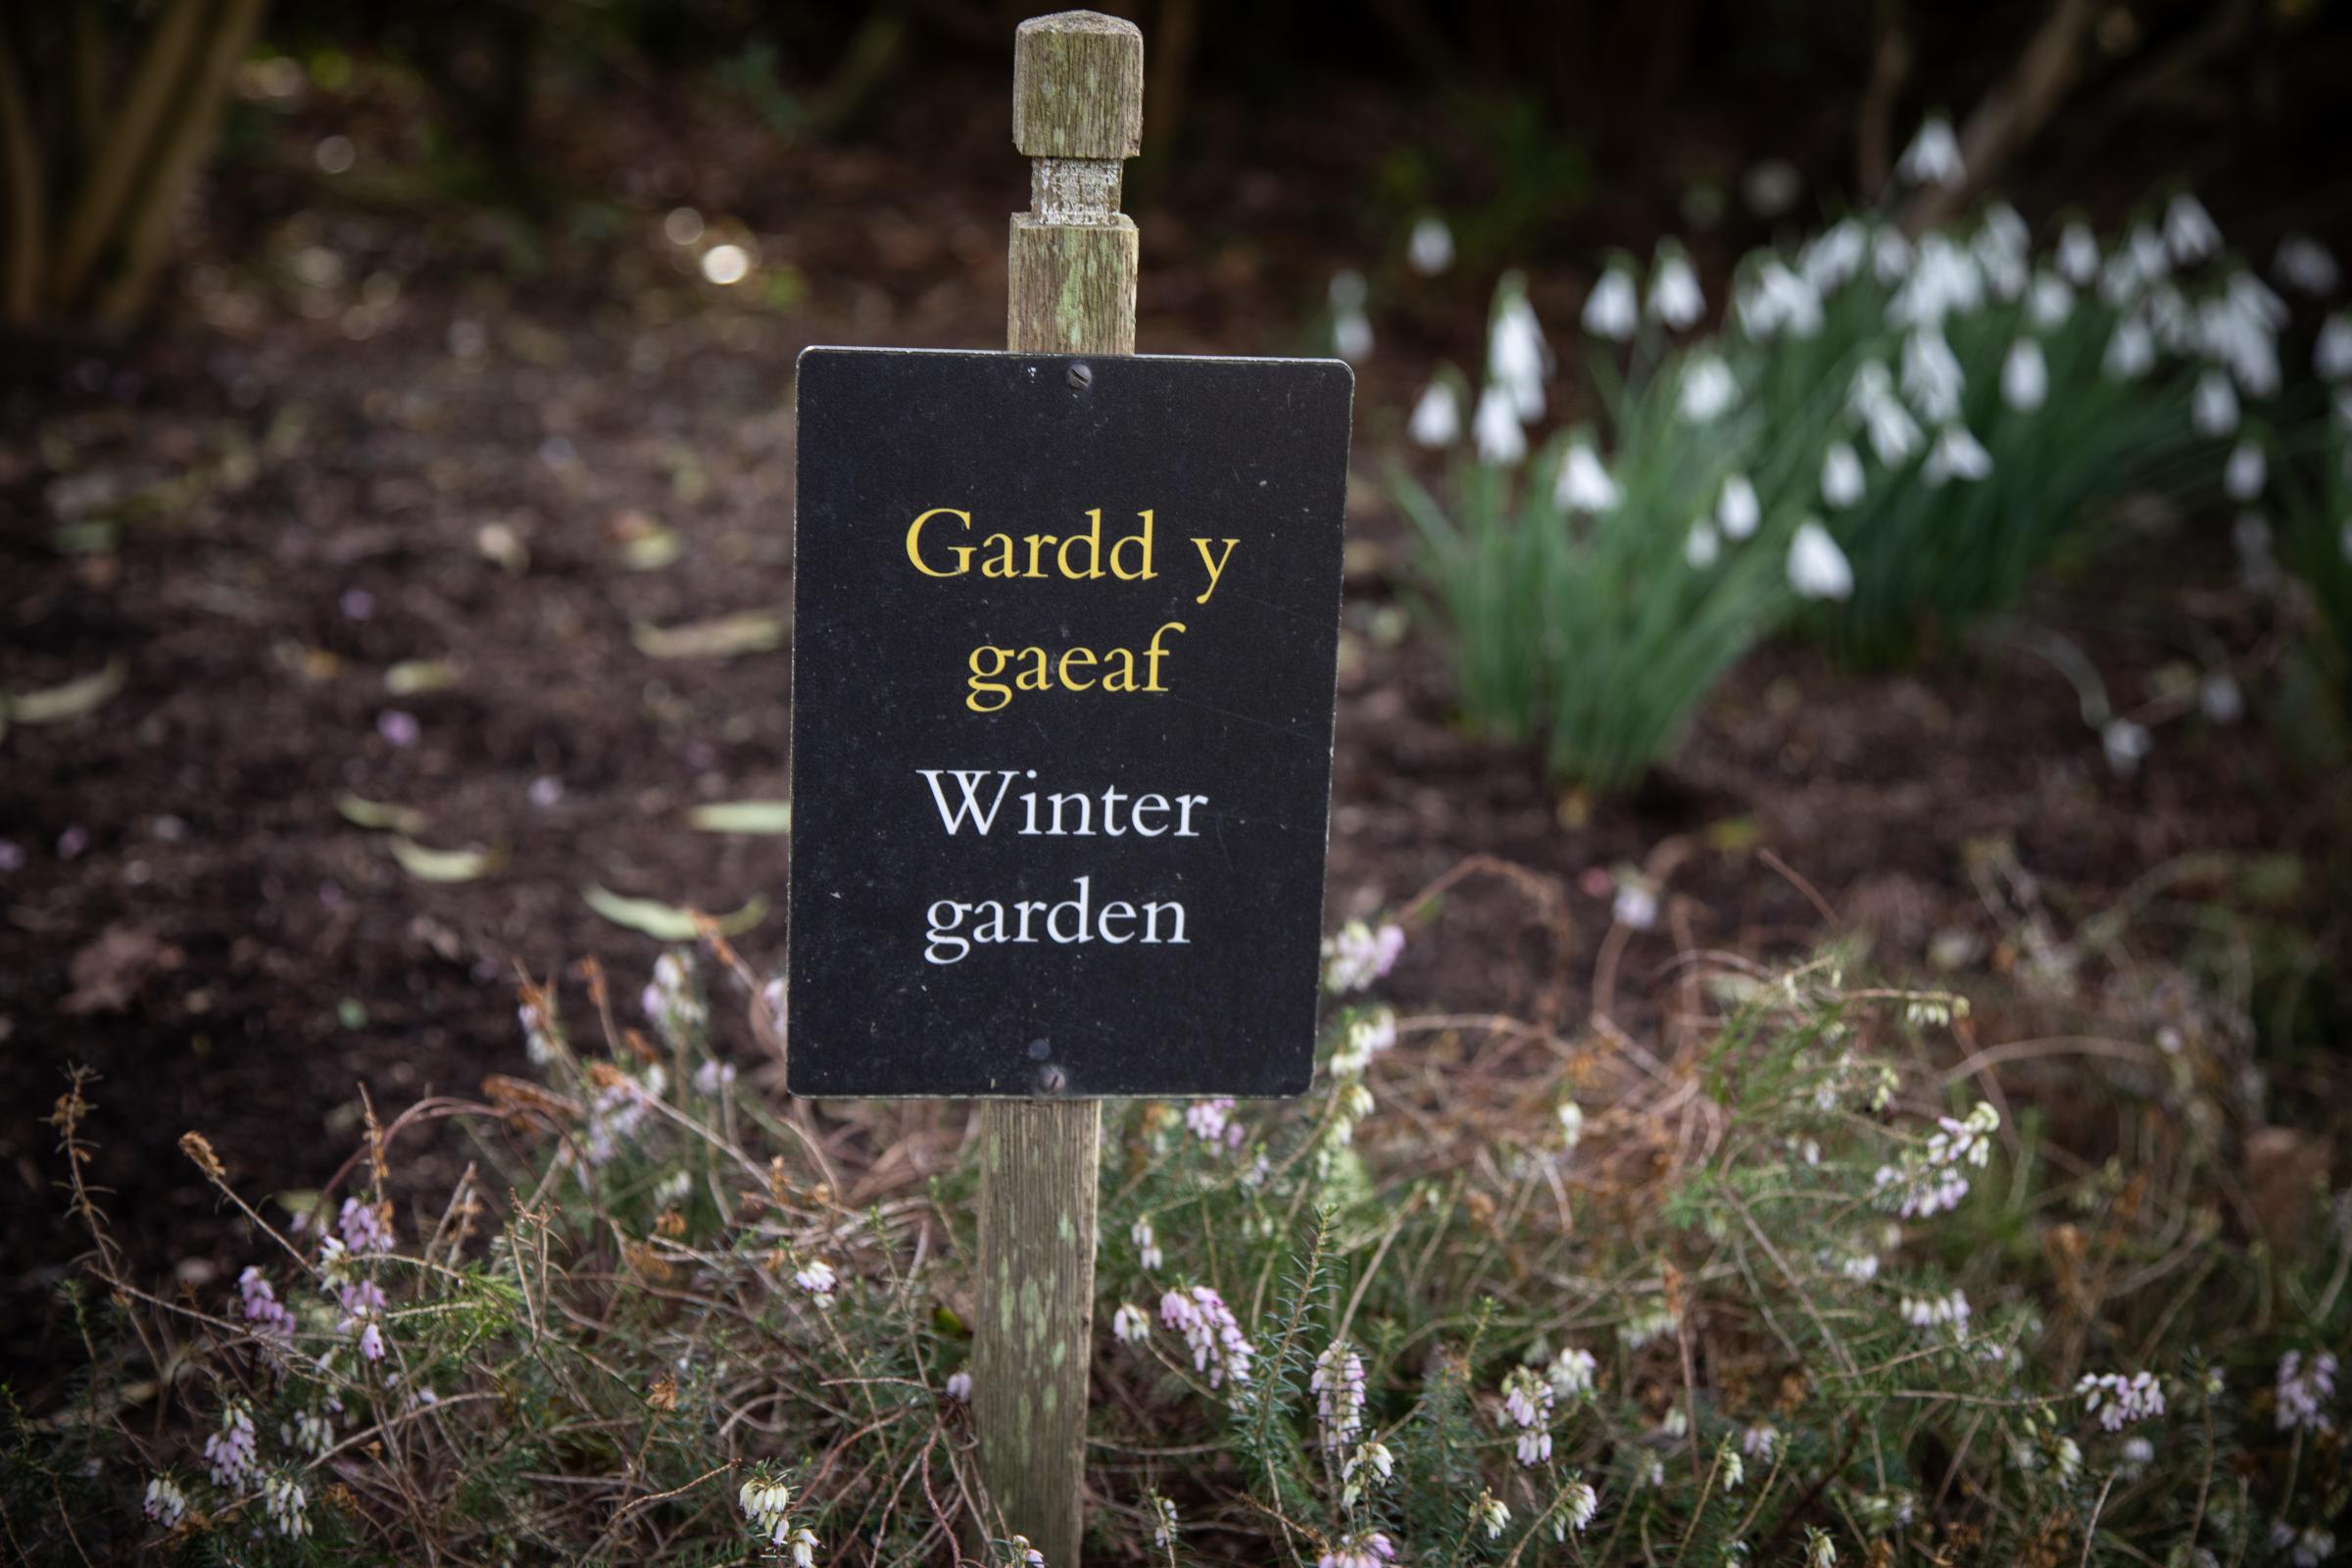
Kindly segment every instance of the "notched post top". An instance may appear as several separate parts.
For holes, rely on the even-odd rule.
[[[1028,20],[1017,28],[1013,103],[1013,138],[1020,153],[1031,158],[1119,160],[1136,156],[1140,149],[1144,73],[1142,32],[1132,23],[1091,12],[1073,11]]]

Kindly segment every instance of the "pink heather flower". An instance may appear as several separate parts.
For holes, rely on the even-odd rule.
[[[708,1018],[704,1004],[694,991],[690,956],[675,952],[662,953],[655,962],[652,980],[642,993],[640,1003],[645,1015],[664,1041],[674,1047],[701,1031]]]
[[[377,1208],[354,1198],[345,1200],[340,1211],[338,1226],[344,1244],[354,1253],[384,1253],[393,1250],[393,1237]]]
[[[2160,1386],[2152,1374],[2143,1371],[2128,1377],[2115,1373],[2082,1376],[2078,1382],[2076,1392],[2084,1397],[2086,1411],[2098,1414],[2103,1428],[2115,1433],[2131,1422],[2163,1414],[2166,1405]]]
[[[387,709],[378,713],[376,728],[380,737],[393,747],[404,748],[412,746],[420,738],[420,725],[414,715],[404,710]]]
[[[794,1284],[811,1296],[822,1306],[830,1305],[839,1278],[829,1262],[818,1258],[797,1271],[793,1276]]]
[[[257,1266],[248,1266],[241,1273],[238,1281],[244,1318],[261,1335],[290,1339],[296,1326],[288,1308],[275,1298],[273,1290]]]
[[[1385,924],[1376,931],[1361,921],[1351,921],[1324,944],[1326,989],[1336,994],[1365,989],[1391,972],[1406,941],[1400,927],[1393,923]]]
[[[1360,1354],[1341,1342],[1336,1342],[1319,1354],[1310,1381],[1310,1390],[1315,1393],[1321,1446],[1335,1450],[1347,1446],[1362,1429],[1362,1415],[1366,1395],[1366,1374]]]
[[[364,588],[354,587],[345,590],[339,598],[339,608],[344,617],[357,621],[366,621],[372,617],[375,608],[374,596]]]
[[[1757,1424],[1749,1427],[1742,1432],[1740,1439],[1741,1451],[1747,1458],[1760,1460],[1768,1458],[1779,1441],[1780,1436],[1776,1429],[1768,1424]]]
[[[1344,1539],[1318,1559],[1317,1568],[1378,1568],[1396,1558],[1396,1547],[1385,1534],[1376,1531],[1356,1533]]]
[[[362,1355],[371,1363],[382,1359],[386,1350],[380,1325],[372,1316],[365,1322],[359,1337],[358,1347]]]
[[[948,1378],[945,1387],[946,1396],[951,1399],[968,1403],[972,1397],[973,1381],[969,1370],[958,1370]]]
[[[697,1092],[708,1098],[715,1098],[736,1080],[737,1071],[733,1064],[714,1060],[706,1060],[697,1070],[693,1081]]]
[[[2281,1355],[2276,1374],[2276,1424],[2278,1431],[2306,1429],[2321,1433],[2332,1430],[2332,1423],[2324,1406],[2334,1396],[2338,1360],[2332,1353],[2319,1352],[2306,1361],[2302,1351],[2290,1350]]]
[[[168,1530],[174,1528],[186,1514],[187,1503],[184,1492],[171,1476],[165,1475],[152,1478],[144,1494],[143,1512],[148,1519]]]
[[[1229,1378],[1238,1386],[1249,1383],[1254,1350],[1219,1293],[1210,1286],[1196,1286],[1186,1290],[1169,1291],[1162,1298],[1162,1321],[1181,1332],[1193,1351],[1195,1370],[1206,1372],[1212,1391]]]
[[[1187,1126],[1200,1141],[1213,1145],[1223,1141],[1228,1147],[1239,1147],[1243,1134],[1242,1127],[1231,1119],[1236,1102],[1229,1097],[1193,1102],[1188,1107],[1185,1117]]]
[[[255,1445],[255,1431],[250,1411],[240,1402],[232,1402],[223,1411],[220,1431],[209,1436],[203,1448],[214,1484],[223,1490],[238,1491],[258,1472]]]

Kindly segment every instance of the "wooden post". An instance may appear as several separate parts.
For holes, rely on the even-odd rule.
[[[1010,1530],[1027,1537],[1052,1568],[1077,1568],[1080,1554],[1101,1117],[1099,1101],[987,1101],[981,1110],[980,1303],[974,1357],[974,1402],[983,1476]],[[1119,208],[1123,161],[1140,150],[1144,40],[1133,24],[1080,10],[1030,20],[1016,30],[1012,139],[1033,162],[1031,212],[1012,216],[1008,257],[1008,348],[1014,351],[1099,355],[1133,353],[1138,231]]]

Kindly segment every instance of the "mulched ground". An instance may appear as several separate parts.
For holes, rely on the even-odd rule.
[[[655,949],[588,908],[583,884],[718,910],[783,895],[784,841],[692,831],[693,805],[786,793],[789,692],[782,648],[724,659],[649,657],[632,631],[788,611],[792,356],[808,341],[985,346],[1001,340],[1004,214],[1026,194],[985,94],[919,96],[869,146],[748,157],[726,117],[577,116],[562,145],[564,177],[616,195],[612,232],[530,233],[365,182],[333,187],[290,156],[245,170],[200,240],[168,327],[127,353],[45,367],[11,402],[0,461],[8,684],[36,690],[121,662],[122,688],[83,719],[13,731],[0,746],[0,1365],[29,1367],[61,1347],[50,1299],[70,1254],[44,1115],[70,1062],[96,1069],[98,1181],[136,1258],[196,1281],[232,1264],[216,1205],[172,1146],[201,1127],[239,1178],[264,1190],[316,1184],[349,1152],[364,1085],[381,1106],[522,1068],[512,977],[597,956],[633,990]],[[1399,629],[1401,533],[1376,475],[1432,358],[1473,356],[1491,273],[1395,288],[1363,381],[1329,902],[1332,921],[1401,903],[1482,855],[1525,869],[1467,868],[1436,905],[1397,979],[1402,1003],[1438,1010],[1652,1019],[1680,945],[1789,954],[1841,930],[1902,967],[1932,952],[1996,988],[2034,903],[2021,869],[2070,912],[2096,909],[2180,857],[2342,845],[2344,803],[2286,758],[2263,721],[2276,656],[2267,610],[2238,591],[2218,526],[2153,522],[2034,609],[2096,662],[2127,708],[2150,700],[2168,667],[2218,644],[2244,663],[2254,712],[2234,728],[2171,723],[2137,778],[2111,772],[2065,678],[2026,652],[1950,649],[1916,673],[1865,679],[1795,647],[1765,650],[1727,684],[1671,768],[1630,802],[1563,801],[1531,764],[1460,734],[1431,647]],[[1144,347],[1258,354],[1305,348],[1324,279],[1369,242],[1351,228],[1376,111],[1344,104],[1314,122],[1249,127],[1286,152],[1285,172],[1145,191]],[[701,283],[660,215],[686,200],[758,232],[760,271],[731,291]],[[421,811],[420,844],[496,856],[476,881],[423,881],[336,807],[344,794]],[[1663,929],[1609,945],[1610,871],[1627,862],[1666,874]],[[445,688],[394,696],[387,673],[417,661],[448,665]],[[114,522],[112,548],[61,555],[55,526]],[[1580,280],[1562,269],[1538,284],[1548,320],[1568,321]],[[739,940],[754,964],[781,964],[780,912]],[[419,1191],[450,1175],[444,1152],[420,1145],[403,1163]],[[1203,111],[1207,146],[1245,130]]]

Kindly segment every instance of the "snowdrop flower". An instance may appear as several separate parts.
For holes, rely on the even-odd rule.
[[[1902,350],[1901,384],[1904,396],[1923,418],[1932,424],[1943,424],[1959,418],[1964,376],[1960,365],[1939,330],[1922,328],[1909,333]]]
[[[1984,278],[1975,258],[1941,234],[1932,234],[1921,240],[1915,265],[1886,310],[1886,320],[1898,326],[1937,328],[1950,314],[1971,314],[1984,304]],[[2023,289],[2022,262],[2017,283]]]
[[[1511,395],[1500,386],[1490,384],[1483,393],[1473,415],[1473,439],[1480,460],[1491,465],[1507,467],[1525,459],[1527,445],[1517,407]]]
[[[1139,1265],[1148,1272],[1156,1270],[1164,1264],[1164,1257],[1156,1242],[1152,1224],[1149,1218],[1138,1218],[1131,1227],[1130,1235],[1132,1243],[1139,1249]]]
[[[2085,1400],[2085,1412],[2097,1414],[2105,1431],[2118,1432],[2127,1424],[2164,1414],[2165,1403],[2160,1385],[2152,1374],[2143,1371],[2128,1377],[2115,1373],[2082,1376],[2075,1390]]]
[[[1926,120],[1898,161],[1895,172],[1898,177],[1911,185],[1933,185],[1955,189],[1965,184],[1966,172],[1959,144],[1948,120],[1941,115],[1932,115]]]
[[[2259,321],[2274,330],[2285,327],[2291,317],[2291,312],[2282,299],[2250,271],[2240,270],[2231,274],[2226,286],[2225,296],[2232,308],[2250,319]]]
[[[2292,234],[2281,239],[2274,261],[2274,273],[2289,286],[2316,297],[2324,297],[2334,292],[2340,276],[2336,259],[2324,245],[2306,235]]]
[[[2207,672],[2199,684],[2199,708],[2207,721],[2218,726],[2233,724],[2243,715],[2244,704],[2242,692],[2237,682],[2226,669]]]
[[[2216,254],[2222,246],[2222,235],[2207,210],[2192,194],[2184,191],[2175,196],[2167,207],[2163,220],[2163,235],[2173,259],[2182,265],[2190,265]]]
[[[2318,335],[2314,356],[2315,368],[2320,375],[2330,380],[2352,376],[2352,317],[2340,312],[2328,317]]]
[[[1408,420],[1408,435],[1418,446],[1435,449],[1451,445],[1460,435],[1461,419],[1458,399],[1452,387],[1445,381],[1433,379],[1420,396]]]
[[[1529,303],[1523,282],[1514,275],[1506,278],[1498,291],[1501,301],[1490,328],[1488,372],[1490,380],[1505,389],[1522,422],[1541,418],[1546,405],[1542,382],[1551,373],[1552,357]]]
[[[1143,1308],[1133,1303],[1122,1303],[1114,1312],[1111,1326],[1114,1338],[1125,1344],[1141,1344],[1150,1335],[1150,1323],[1148,1315]]]
[[[1877,230],[1871,241],[1871,263],[1874,275],[1881,283],[1892,286],[1906,276],[1912,268],[1914,251],[1910,241],[1896,226],[1888,225]]]
[[[1821,287],[1808,276],[1801,276],[1774,257],[1760,267],[1737,302],[1741,328],[1752,340],[1763,341],[1784,330],[1792,338],[1801,341],[1815,338],[1822,329],[1824,318]],[[1858,245],[1861,231],[1854,229]]]
[[[2014,411],[2027,414],[2038,410],[2046,399],[2047,373],[2045,358],[2039,342],[2031,337],[2020,336],[2012,345],[2004,361],[2001,379],[2003,402]]]
[[[1639,306],[1635,281],[1629,270],[1620,266],[1611,266],[1594,284],[1588,296],[1582,315],[1582,324],[1589,335],[1612,341],[1625,341],[1632,337],[1638,325]]]
[[[1825,454],[1821,477],[1821,492],[1825,504],[1836,510],[1846,510],[1860,501],[1865,490],[1865,474],[1860,459],[1850,444],[1843,441],[1832,442]]]
[[[1649,314],[1671,329],[1682,330],[1693,325],[1703,313],[1704,301],[1695,272],[1687,255],[1678,246],[1661,245],[1654,265],[1647,304]]]
[[[1589,443],[1579,438],[1569,445],[1558,468],[1554,488],[1554,501],[1563,511],[1598,514],[1614,510],[1621,499],[1618,487]]]
[[[1863,222],[1848,216],[1805,245],[1797,261],[1803,278],[1820,296],[1834,292],[1858,273],[1866,256],[1870,236]]]
[[[794,1284],[821,1303],[829,1305],[838,1283],[838,1276],[830,1263],[822,1259],[816,1259],[796,1271],[792,1277]]]
[[[1562,1350],[1555,1357],[1545,1376],[1556,1393],[1573,1397],[1591,1395],[1594,1391],[1597,1368],[1597,1358],[1589,1350],[1571,1348]]]
[[[1733,473],[1725,479],[1716,507],[1716,520],[1725,538],[1735,541],[1744,540],[1754,534],[1760,523],[1760,504],[1752,483],[1743,473]]]
[[[1684,555],[1687,564],[1694,570],[1703,571],[1712,566],[1719,558],[1721,547],[1720,537],[1709,521],[1703,517],[1691,523],[1685,542]]]
[[[1939,433],[1923,466],[1923,480],[1931,487],[1938,487],[1952,479],[1972,481],[1984,478],[1991,472],[1992,461],[1988,452],[1963,424],[1952,423]]]
[[[2301,1350],[2289,1350],[2281,1356],[2277,1369],[2275,1388],[2277,1431],[2307,1430],[2324,1433],[2332,1430],[2332,1423],[2325,1408],[2334,1396],[2338,1361],[2332,1353],[2319,1352],[2307,1358]]]
[[[1415,271],[1425,276],[1434,276],[1446,270],[1452,265],[1455,250],[1453,237],[1444,218],[1434,213],[1419,219],[1412,229],[1407,248],[1408,262]]]
[[[2064,278],[2054,273],[2045,271],[2037,274],[2029,292],[2027,314],[2031,324],[2038,331],[2055,331],[2069,319],[2075,303],[2074,289]]]
[[[2153,283],[2168,276],[2172,267],[2170,253],[2159,233],[2145,222],[2134,225],[2126,238],[2125,247],[2134,273],[2142,283]]]
[[[1335,1451],[1345,1446],[1361,1432],[1366,1391],[1365,1369],[1359,1353],[1342,1342],[1335,1342],[1319,1354],[1309,1381],[1310,1392],[1315,1393],[1321,1446]]]
[[[1892,466],[1905,461],[1919,450],[1924,441],[1924,435],[1903,405],[1889,394],[1870,401],[1859,410],[1873,450],[1882,465]]]
[[[2238,427],[2240,416],[2239,405],[2230,379],[2220,370],[2207,370],[2199,379],[2192,394],[2191,413],[2193,426],[2199,434],[2217,438],[2230,434]]]
[[[1799,597],[1810,600],[1842,601],[1850,598],[1854,586],[1852,569],[1846,557],[1817,518],[1804,518],[1791,540],[1787,561],[1788,580]]]
[[[2112,379],[2127,381],[2138,380],[2154,368],[2156,356],[2156,344],[2150,328],[2135,317],[2119,321],[2104,353],[2102,367],[2105,373]]]
[[[169,1476],[157,1476],[150,1481],[144,1494],[143,1512],[147,1518],[168,1530],[174,1528],[186,1514],[187,1502],[183,1490]]]
[[[1680,406],[1683,416],[1694,423],[1709,423],[1730,409],[1737,399],[1739,391],[1738,383],[1729,367],[1719,355],[1707,353],[1695,356],[1685,366],[1682,378]]]
[[[1212,1287],[1197,1286],[1164,1294],[1161,1305],[1162,1322],[1180,1331],[1193,1351],[1195,1370],[1206,1372],[1211,1390],[1229,1379],[1237,1385],[1249,1384],[1254,1350],[1219,1293]]]
[[[1363,308],[1367,288],[1362,275],[1353,270],[1345,270],[1334,276],[1329,287],[1329,297],[1334,310],[1332,328],[1334,348],[1339,357],[1352,364],[1366,360],[1372,352],[1374,339],[1373,330]]]
[[[2101,728],[2102,748],[2111,768],[2119,777],[2131,777],[2150,751],[2152,743],[2150,732],[2142,725],[2128,719],[2114,718]]]
[[[2232,450],[2225,466],[2224,482],[2226,492],[2231,500],[2242,503],[2251,502],[2261,495],[2267,480],[2267,457],[2260,444],[2251,440],[2240,440]]]
[[[2097,241],[2088,226],[2079,219],[2068,223],[2062,231],[2056,253],[2056,265],[2063,277],[2078,288],[2089,285],[2099,273],[2101,258]]]
[[[2255,397],[2270,397],[2278,392],[2282,379],[2278,352],[2276,328],[2264,315],[2261,303],[2249,296],[2238,295],[2208,302],[2195,318],[2189,341],[2215,359],[2228,366],[2245,391]]]

